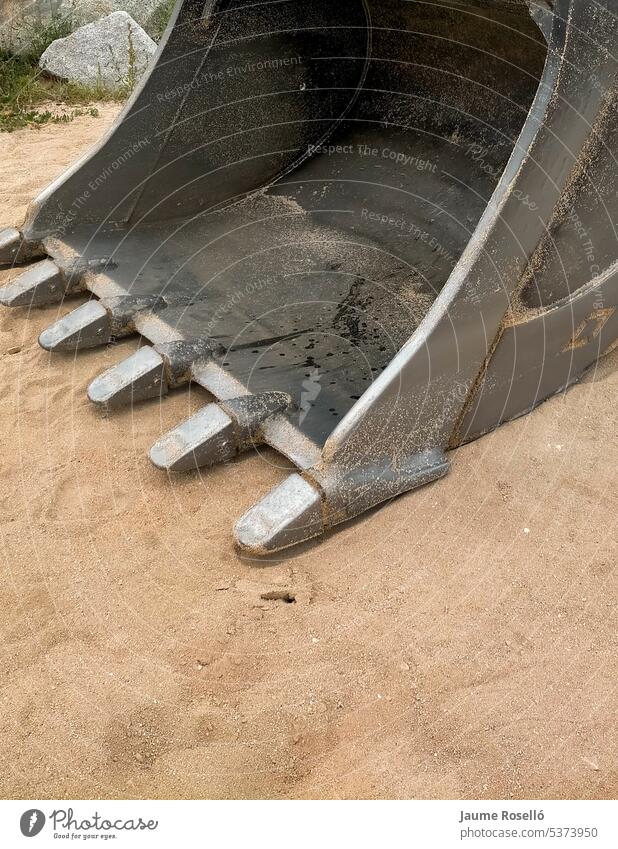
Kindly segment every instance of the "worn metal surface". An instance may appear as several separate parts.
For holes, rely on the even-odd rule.
[[[306,539],[405,491],[435,479],[449,470],[445,451],[523,413],[576,379],[616,338],[615,150],[618,131],[614,95],[617,2],[474,2],[426,4],[353,0],[262,5],[180,1],[156,62],[108,138],[34,201],[24,228],[0,233],[0,262],[35,257],[43,246],[50,257],[0,294],[3,303],[45,303],[83,287],[97,298],[62,319],[40,337],[49,350],[77,350],[137,332],[153,344],[92,383],[88,396],[106,409],[160,395],[193,379],[220,399],[161,440],[150,452],[154,464],[171,472],[226,461],[253,444],[268,442],[303,470],[241,519],[236,534],[240,548],[262,554]]]
[[[45,255],[45,250],[41,242],[37,240],[27,241],[23,236],[20,230],[11,227],[0,230],[0,265],[11,265],[19,263],[23,263],[46,256]]]
[[[259,395],[250,395],[207,406],[159,440],[151,449],[150,456],[153,464],[164,471],[179,472],[206,467],[232,460],[242,452],[265,442],[263,427],[271,418],[292,406],[290,397],[280,392],[270,392]]]
[[[164,359],[153,348],[143,347],[135,354],[118,365],[107,371],[90,384],[87,395],[91,401],[107,410],[158,397],[167,394],[168,388]]]

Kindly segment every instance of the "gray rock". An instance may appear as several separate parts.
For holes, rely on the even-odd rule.
[[[156,51],[156,44],[138,24],[125,12],[115,12],[97,21],[81,27],[67,37],[54,41],[42,55],[39,64],[42,70],[55,77],[92,87],[101,85],[110,89],[118,89],[131,83],[135,83],[144,72],[151,58]]]
[[[125,11],[152,36],[155,36],[161,20],[165,15],[160,14],[163,9],[166,15],[170,6],[169,0],[30,0],[26,3],[22,0],[0,0],[0,48],[20,53],[29,51],[37,39],[37,35],[49,28],[62,28],[67,34],[88,23],[92,23],[116,11]]]

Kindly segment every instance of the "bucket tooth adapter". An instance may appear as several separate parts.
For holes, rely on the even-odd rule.
[[[193,380],[217,400],[152,447],[153,464],[171,474],[231,460],[253,445],[269,444],[293,462],[298,470],[238,520],[236,545],[248,555],[269,554],[317,536],[366,510],[447,474],[452,450],[529,411],[580,378],[618,339],[617,165],[618,135],[617,62],[618,0],[439,0],[429,3],[400,0],[310,0],[264,3],[247,0],[179,1],[153,64],[107,137],[33,201],[23,227],[0,232],[0,263],[32,263],[0,293],[5,306],[37,306],[88,292],[93,298],[46,330],[39,341],[49,351],[76,351],[138,333],[148,344],[91,384],[88,397],[106,410],[154,398]]]

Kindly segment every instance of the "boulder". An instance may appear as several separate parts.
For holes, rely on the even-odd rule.
[[[128,84],[135,83],[144,72],[157,47],[155,43],[127,12],[118,11],[95,22],[81,27],[67,37],[56,40],[46,49],[40,59],[39,65],[43,71],[55,77],[91,87],[101,85],[109,89],[117,90]]]
[[[30,0],[26,3],[22,0],[0,0],[0,49],[5,49],[20,53],[28,52],[47,29],[62,30],[66,35],[87,23],[91,23],[117,11],[125,11],[152,36],[156,36],[162,18],[166,16],[171,7],[170,0]]]

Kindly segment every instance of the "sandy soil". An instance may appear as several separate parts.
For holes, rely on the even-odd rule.
[[[84,396],[88,381],[135,348],[134,341],[74,358],[47,355],[37,346],[37,334],[58,316],[58,307],[31,312],[0,310],[0,658],[0,795],[8,797],[612,797],[618,789],[616,606],[618,443],[618,351],[581,384],[535,413],[456,453],[452,475],[274,563],[258,568],[234,554],[230,532],[232,521],[286,474],[274,453],[252,456],[210,474],[168,479],[152,468],[145,453],[155,438],[205,401],[200,391],[177,393],[163,402],[102,420]],[[104,107],[102,117],[0,137],[1,219],[18,224],[31,197],[101,133],[115,112]],[[261,596],[273,590],[288,590],[296,602],[266,601]]]

